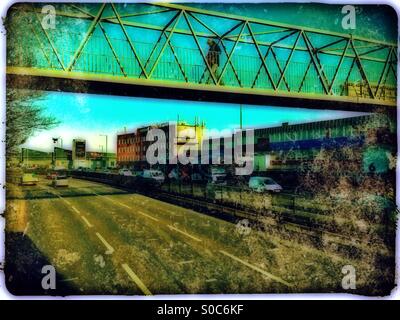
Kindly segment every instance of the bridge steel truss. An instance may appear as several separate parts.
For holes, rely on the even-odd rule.
[[[146,86],[193,92],[212,93],[214,98],[218,95],[249,97],[259,97],[256,103],[290,105],[310,107],[323,107],[339,104],[342,109],[384,106],[391,107],[396,106],[397,76],[397,44],[345,34],[245,17],[176,4],[159,3],[128,5],[104,3],[95,5],[67,4],[57,7],[56,18],[71,24],[83,25],[85,30],[79,29],[77,35],[72,36],[74,29],[69,27],[70,32],[58,32],[47,28],[42,24],[43,14],[40,7],[27,4],[15,5],[10,9],[29,26],[31,41],[20,40],[22,56],[15,57],[9,53],[7,72],[8,77],[28,77],[42,80],[53,79],[75,80],[83,82],[103,83],[103,88],[114,83],[125,88]],[[206,40],[212,38],[221,49],[220,63],[216,71],[208,62]],[[101,53],[92,49],[97,46],[103,49]],[[20,23],[10,27],[21,27]]]

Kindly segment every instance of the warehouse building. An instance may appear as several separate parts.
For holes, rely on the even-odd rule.
[[[391,153],[395,147],[395,124],[386,117],[378,114],[338,119],[290,125],[284,122],[281,126],[255,129],[255,152],[254,171],[262,171],[278,169],[294,170],[302,163],[309,161],[313,161],[319,153],[321,149],[330,150],[337,148],[351,147],[352,148],[363,148],[366,144],[367,137],[372,134],[377,137],[375,144],[379,145],[386,148]]]

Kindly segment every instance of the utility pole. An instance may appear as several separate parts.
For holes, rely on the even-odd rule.
[[[242,104],[240,104],[240,130],[242,130]]]
[[[107,167],[108,153],[108,135],[104,134],[100,134],[100,136],[104,136],[105,138],[106,144],[105,149],[105,153],[106,165]],[[103,153],[103,150],[102,151]]]

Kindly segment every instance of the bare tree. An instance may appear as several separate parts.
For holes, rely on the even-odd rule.
[[[45,114],[45,107],[42,102],[45,94],[42,91],[30,90],[31,84],[28,80],[21,83],[7,79],[6,104],[6,156],[8,160],[18,153],[18,146],[26,142],[29,137],[33,135],[36,131],[49,129],[55,126],[59,123],[55,118]],[[7,33],[7,65],[27,66],[34,65],[36,59],[35,55],[25,51],[26,43],[28,43],[33,52],[39,51],[38,43],[30,32],[27,32],[27,27],[32,26],[32,20],[24,16],[20,11],[11,9],[3,22]],[[24,42],[24,46],[20,45]]]
[[[8,88],[6,96],[6,154],[7,158],[14,156],[18,153],[18,146],[26,142],[29,137],[33,135],[36,131],[49,129],[59,124],[59,121],[54,118],[55,117],[45,115],[44,110],[44,106],[39,103],[44,97],[42,92],[27,90],[20,90]]]

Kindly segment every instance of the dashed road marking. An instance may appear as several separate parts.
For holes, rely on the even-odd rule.
[[[194,236],[193,236],[186,232],[178,229],[171,225],[168,225],[169,228],[178,232],[196,241],[201,242],[202,240]]]
[[[117,203],[117,204],[126,208],[131,209],[133,209],[131,207],[125,204],[118,202]]]
[[[139,210],[136,211],[136,212],[151,219],[155,221],[159,221],[158,219],[141,211]]]
[[[227,251],[220,250],[221,253],[229,257],[234,260],[239,262],[256,271],[257,271],[267,277],[283,284],[289,287],[293,286],[289,283],[280,278],[269,273],[264,270],[245,261],[233,255],[226,252]]]
[[[71,278],[60,280],[62,282],[67,282],[74,281],[80,279],[78,277],[75,277]]]
[[[78,209],[73,206],[70,207],[77,213],[80,214],[80,211]]]
[[[106,247],[107,251],[104,253],[108,255],[113,253],[115,251],[113,247],[101,236],[101,234],[96,232],[96,235],[104,245]]]
[[[152,294],[142,281],[139,278],[132,270],[127,264],[122,264],[123,269],[124,269],[129,276],[141,290],[145,295],[152,295]]]
[[[188,260],[186,261],[182,261],[178,263],[179,265],[190,264],[194,262],[194,260]]]
[[[81,217],[88,227],[91,228],[94,226],[91,224],[90,223],[87,219],[87,218],[81,215]]]
[[[108,197],[98,194],[94,192],[97,196],[103,197],[111,202],[127,208],[132,210],[133,208],[129,206],[118,201],[116,201]],[[159,221],[158,219],[154,217],[139,210],[136,210],[138,211],[134,211],[137,213],[147,217],[155,221]]]

